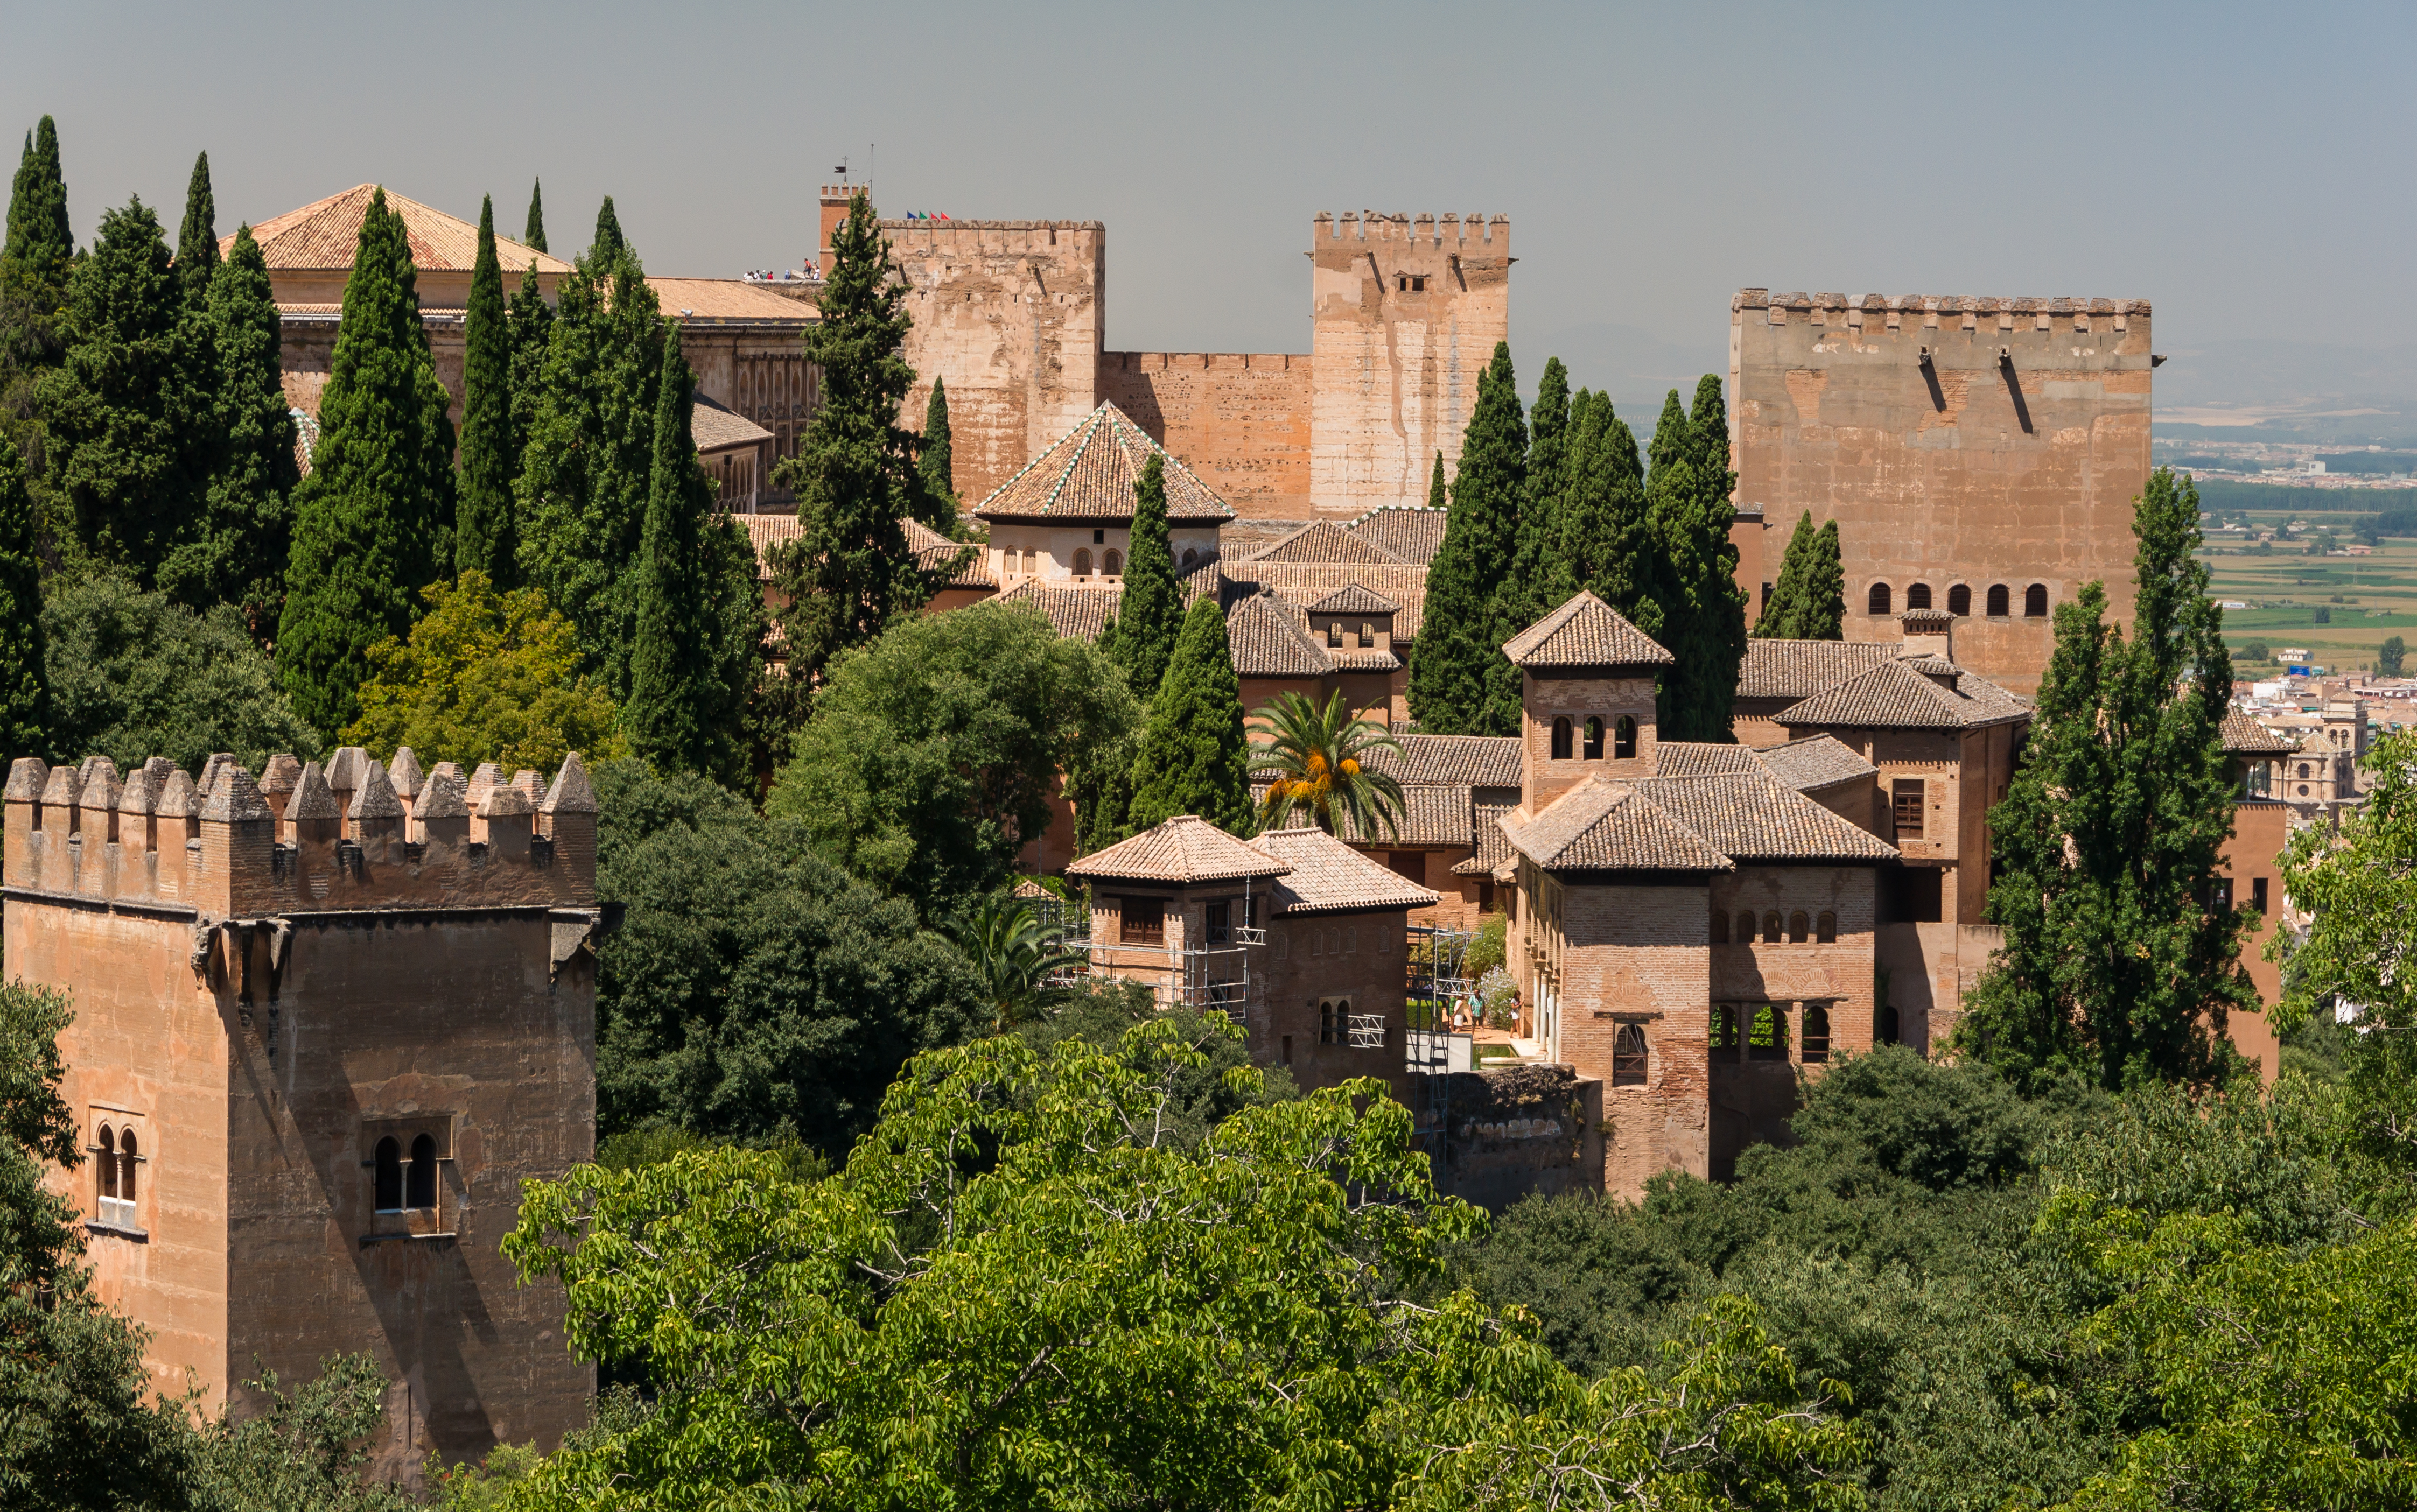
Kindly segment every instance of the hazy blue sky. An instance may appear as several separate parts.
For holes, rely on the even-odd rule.
[[[2243,337],[2402,344],[2417,337],[2417,302],[2407,297],[2417,8],[2375,6],[1942,6],[1152,5],[305,5],[31,6],[0,23],[0,127],[57,116],[79,237],[107,205],[138,192],[173,225],[194,151],[211,152],[222,232],[368,179],[468,217],[490,190],[507,230],[520,225],[531,176],[542,174],[555,249],[581,248],[605,191],[652,271],[701,275],[796,265],[813,236],[816,189],[843,154],[860,169],[877,142],[880,206],[974,217],[1100,219],[1109,226],[1109,345],[1128,349],[1306,351],[1308,228],[1318,209],[1507,213],[1514,223],[1513,344],[1526,388],[1549,352],[1625,401],[1725,363],[1727,297],[1737,287],[2152,298],[2159,344],[2179,354]]]

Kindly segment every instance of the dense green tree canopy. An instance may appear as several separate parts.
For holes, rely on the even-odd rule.
[[[511,340],[490,196],[483,201],[464,324],[461,439],[453,568],[457,572],[476,570],[508,588],[517,580],[517,538],[513,519],[512,487],[518,449],[512,438]]]
[[[369,651],[371,676],[359,689],[359,716],[342,731],[342,742],[363,746],[386,761],[400,746],[409,746],[424,765],[453,760],[468,770],[492,760],[508,772],[524,768],[552,773],[573,749],[591,762],[620,756],[625,747],[612,699],[585,669],[571,626],[532,587],[497,594],[483,575],[472,570],[423,589],[426,610],[406,637],[388,640]]]
[[[1845,614],[1844,576],[1836,522],[1827,522],[1816,531],[1808,512],[1801,516],[1786,550],[1778,577],[1753,633],[1756,638],[1840,641]]]
[[[1503,734],[1517,729],[1517,703],[1499,707],[1496,662],[1503,662],[1494,612],[1495,594],[1512,571],[1518,545],[1519,511],[1526,491],[1528,439],[1508,344],[1498,341],[1489,368],[1479,378],[1479,395],[1463,440],[1445,535],[1428,573],[1424,629],[1412,647],[1407,696],[1412,715],[1426,733]]]
[[[1565,488],[1545,600],[1555,608],[1581,591],[1589,591],[1634,621],[1638,617],[1640,587],[1650,577],[1650,564],[1641,559],[1647,538],[1647,510],[1643,469],[1634,438],[1607,396],[1581,389],[1572,401]]]
[[[871,645],[832,664],[812,716],[767,800],[769,812],[799,823],[829,854],[857,875],[914,900],[927,918],[944,916],[1004,885],[1021,847],[1049,823],[1047,799],[1058,775],[1119,741],[1137,720],[1137,704],[1113,668],[1089,644],[1059,638],[1045,616],[1030,605],[984,603],[941,615],[904,618]]]
[[[0,432],[0,764],[24,754],[39,754],[47,748],[49,712],[35,506],[15,445]]]
[[[1169,545],[1163,455],[1153,452],[1135,486],[1135,509],[1116,618],[1101,641],[1102,650],[1123,671],[1129,687],[1139,699],[1154,699],[1163,682],[1185,621],[1185,608]]]
[[[956,522],[956,497],[953,481],[952,443],[948,401],[944,382],[935,374],[926,409],[918,465],[925,494],[938,509],[927,515],[927,522],[945,534],[952,534]]]
[[[54,123],[44,115],[37,129],[27,134],[9,199],[5,244],[0,244],[0,426],[19,447],[31,482],[38,486],[47,472],[36,392],[37,378],[59,362],[65,349],[60,325],[74,250]]]
[[[299,480],[296,426],[281,378],[281,319],[261,249],[248,226],[240,226],[228,254],[212,274],[206,298],[207,351],[215,365],[209,439],[213,446],[204,510],[160,569],[160,585],[172,597],[198,607],[222,603],[236,605],[263,643],[272,638],[280,620],[293,530],[293,496]]]
[[[1250,750],[1224,613],[1214,597],[1201,597],[1185,612],[1177,644],[1150,705],[1132,776],[1127,824],[1133,831],[1144,830],[1177,815],[1192,814],[1236,834],[1249,834],[1254,812],[1249,787]]]
[[[1657,722],[1665,739],[1727,742],[1746,637],[1746,595],[1735,579],[1739,552],[1728,537],[1734,515],[1726,421],[1719,379],[1707,373],[1698,384],[1692,416],[1680,409],[1677,390],[1671,390],[1650,447],[1652,469],[1648,477],[1647,574],[1640,598],[1641,627],[1673,653],[1675,663],[1662,677]]]
[[[1574,412],[1565,367],[1557,356],[1547,359],[1529,420],[1529,438],[1524,491],[1518,508],[1512,570],[1497,591],[1493,604],[1497,645],[1511,639],[1567,598],[1551,595],[1558,578],[1557,561],[1562,542],[1562,510],[1570,491]],[[1515,723],[1521,694],[1521,673],[1506,658],[1498,656],[1490,667],[1489,706],[1507,706]]]

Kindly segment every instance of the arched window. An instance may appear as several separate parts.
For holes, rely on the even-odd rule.
[[[1789,915],[1789,943],[1806,943],[1810,936],[1810,922],[1804,911],[1795,911]]]
[[[437,1174],[435,1142],[431,1135],[422,1133],[413,1141],[408,1184],[408,1205],[415,1209],[433,1209],[436,1206]]]
[[[1569,760],[1572,755],[1573,745],[1571,721],[1563,716],[1555,719],[1552,727],[1550,755],[1552,760]]]
[[[1616,721],[1614,729],[1614,758],[1623,760],[1635,758],[1637,744],[1637,723],[1632,716],[1620,716]]]
[[[1078,549],[1074,555],[1073,564],[1073,575],[1078,578],[1087,578],[1091,574],[1092,567],[1091,554],[1087,548]]]
[[[401,1144],[393,1136],[386,1136],[379,1141],[374,1150],[374,1207],[381,1212],[401,1211],[403,1205],[404,1185]]]
[[[134,1131],[129,1128],[121,1133],[118,1143],[118,1162],[119,1166],[118,1197],[126,1208],[126,1218],[130,1223],[132,1219],[132,1208],[137,1197],[138,1149]]]
[[[1588,760],[1601,760],[1604,752],[1604,724],[1600,717],[1589,717],[1585,722],[1584,728],[1583,757]]]
[[[1710,1028],[1710,1047],[1714,1058],[1725,1062],[1733,1062],[1737,1059],[1740,1043],[1738,1005],[1730,1004],[1715,1004],[1713,1007]]]
[[[1123,557],[1120,552],[1111,549],[1104,553],[1102,564],[1103,574],[1109,576],[1120,576],[1123,567]]]
[[[1180,559],[1180,565],[1183,569],[1188,570],[1195,565],[1199,554],[1196,549],[1186,547]]]
[[[1787,1059],[1787,1032],[1785,1008],[1778,1005],[1766,1003],[1754,1005],[1750,1024],[1745,1036],[1747,1059],[1764,1061]]]
[[[2303,779],[2308,779],[2311,774],[2311,764],[2306,763],[2301,763],[2298,769],[2298,777]]]
[[[1802,1064],[1814,1065],[1826,1063],[1830,1033],[1826,1003],[1805,1003],[1802,1007],[1800,1057]]]
[[[1816,937],[1818,943],[1834,943],[1837,936],[1836,916],[1833,912],[1824,911],[1818,914],[1816,923]]]
[[[1338,623],[1330,623],[1327,627],[1327,643],[1330,648],[1341,648],[1344,643],[1342,626]]]
[[[1969,585],[1958,583],[1950,587],[1948,594],[1948,612],[1959,617],[1969,617],[1970,612],[1971,596]]]
[[[2034,583],[2026,589],[2025,603],[2025,616],[2029,617],[2045,617],[2049,610],[2048,590],[2045,584]]]
[[[100,1202],[114,1202],[118,1195],[118,1170],[114,1132],[108,1125],[102,1125],[99,1132],[97,1157],[95,1160],[96,1196]]]
[[[1782,943],[1784,936],[1784,924],[1781,915],[1774,911],[1766,914],[1763,922],[1763,944],[1775,944]]]
[[[1756,916],[1750,911],[1739,914],[1735,942],[1751,945],[1755,942],[1756,928]]]
[[[1892,595],[1890,584],[1883,582],[1876,582],[1870,587],[1868,602],[1868,612],[1874,615],[1886,615],[1893,612]]]
[[[2006,584],[1993,584],[1988,588],[1986,597],[1986,616],[1994,618],[2001,618],[2010,616],[2010,591]]]
[[[1908,612],[1928,610],[1933,606],[1929,585],[1921,582],[1909,584],[1906,592],[1906,605]]]
[[[1364,649],[1371,649],[1375,647],[1375,632],[1373,625],[1364,622],[1360,626],[1358,644]]]
[[[1621,1023],[1617,1030],[1613,1056],[1613,1086],[1642,1086],[1647,1082],[1648,1051],[1643,1025],[1635,1023]]]
[[[1729,921],[1725,911],[1716,911],[1711,914],[1710,938],[1712,944],[1729,944]]]

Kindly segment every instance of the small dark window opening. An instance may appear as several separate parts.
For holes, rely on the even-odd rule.
[[[1755,942],[1756,930],[1756,916],[1750,912],[1741,912],[1738,917],[1735,943],[1751,945]]]
[[[433,1210],[436,1205],[437,1181],[436,1146],[432,1135],[421,1133],[413,1142],[408,1180],[408,1205],[413,1209]]]
[[[135,1132],[130,1128],[121,1133],[118,1148],[119,1180],[117,1195],[122,1202],[131,1205],[137,1199],[138,1149]]]
[[[1711,1051],[1714,1059],[1730,1063],[1738,1061],[1741,1042],[1739,1028],[1739,1006],[1732,1004],[1717,1004],[1713,1005],[1710,1031]]]
[[[1986,603],[1986,613],[1988,617],[1997,618],[2008,617],[2010,613],[2010,591],[2006,584],[1992,584],[1987,591]]]
[[[1969,617],[1970,612],[1971,595],[1969,585],[1959,583],[1950,587],[1948,595],[1948,610],[1951,614],[1960,617]]]
[[[1622,760],[1633,759],[1636,756],[1637,735],[1637,724],[1634,717],[1622,716],[1617,719],[1614,729],[1614,758]]]
[[[1730,939],[1728,916],[1725,911],[1717,910],[1710,915],[1710,941],[1713,944],[1728,944]]]
[[[2261,915],[2269,911],[2269,879],[2264,877],[2254,878],[2252,884],[2252,907]]]
[[[1790,943],[1806,943],[1810,935],[1810,923],[1806,914],[1801,910],[1790,914],[1788,928],[1788,938]]]
[[[1410,280],[1410,292],[1425,292],[1427,280],[1426,276],[1413,276]]]
[[[1775,944],[1782,943],[1784,938],[1784,924],[1781,915],[1774,911],[1766,914],[1763,923],[1763,944]]]
[[[1909,584],[1906,592],[1906,603],[1908,611],[1926,611],[1932,607],[1932,598],[1929,585],[1922,582]]]
[[[1901,1042],[1900,1012],[1892,1005],[1883,1004],[1878,1014],[1878,1036],[1880,1043],[1893,1045]]]
[[[1204,929],[1208,944],[1228,944],[1231,930],[1231,904],[1225,900],[1206,904]]]
[[[114,1201],[118,1195],[118,1168],[114,1133],[108,1125],[100,1127],[98,1142],[98,1157],[95,1163],[98,1199]]]
[[[1156,945],[1164,944],[1164,902],[1158,899],[1127,897],[1119,900],[1119,943]]]
[[[2026,589],[2025,605],[2025,616],[2029,617],[2044,617],[2047,615],[2049,608],[2048,591],[2045,585],[2034,583]]]
[[[1104,544],[1104,528],[1094,530],[1094,544]]]
[[[1616,1034],[1613,1057],[1613,1086],[1642,1086],[1647,1082],[1648,1051],[1643,1026],[1635,1023],[1621,1023]]]
[[[1766,1003],[1754,1005],[1750,1026],[1745,1036],[1747,1059],[1759,1061],[1785,1061],[1787,1057],[1787,1032],[1785,1008],[1779,1005]]]
[[[1921,779],[1899,779],[1893,781],[1893,814],[1896,835],[1901,839],[1920,839],[1923,833],[1926,783]]]
[[[1885,615],[1891,613],[1893,605],[1891,586],[1884,582],[1875,582],[1870,589],[1868,602],[1868,612],[1874,615]]]
[[[375,1148],[374,1207],[381,1212],[402,1211],[404,1204],[404,1185],[401,1144],[393,1136],[381,1138]]]
[[[1807,1002],[1802,1008],[1800,1058],[1804,1065],[1825,1064],[1829,1048],[1830,1031],[1826,1004]]]
[[[1572,757],[1573,744],[1571,721],[1566,718],[1557,718],[1552,725],[1550,753],[1552,760],[1568,760]]]
[[[1330,622],[1327,627],[1327,643],[1330,648],[1340,648],[1344,645],[1343,629],[1339,622]]]
[[[1833,912],[1824,911],[1818,914],[1816,923],[1816,938],[1818,943],[1834,943],[1837,936],[1836,916]]]
[[[1198,552],[1196,549],[1187,548],[1184,552],[1180,560],[1180,565],[1185,570],[1194,567],[1198,557]]]
[[[1088,549],[1078,549],[1073,557],[1073,575],[1078,578],[1087,578],[1092,572],[1092,557]]]
[[[1113,549],[1105,552],[1102,568],[1105,575],[1112,576],[1121,575],[1123,565],[1122,553]]]
[[[1584,730],[1583,757],[1588,760],[1601,760],[1604,752],[1604,724],[1600,717],[1590,717],[1585,721]]]
[[[1387,854],[1388,869],[1423,887],[1427,866],[1427,853],[1421,851],[1394,851]]]

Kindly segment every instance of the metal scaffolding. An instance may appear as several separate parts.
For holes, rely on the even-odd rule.
[[[1417,1141],[1433,1153],[1439,1151],[1449,1118],[1449,1073],[1471,1068],[1469,1036],[1456,1033],[1451,1018],[1454,1005],[1474,996],[1474,983],[1467,971],[1467,955],[1477,937],[1473,931],[1413,925],[1408,928],[1406,993],[1406,1067],[1414,1079],[1413,1104]]]
[[[1267,944],[1265,930],[1235,924],[1212,932],[1202,944],[1183,948],[1179,954],[1180,985],[1175,999],[1186,1007],[1224,1012],[1239,1025],[1248,1026],[1248,1009],[1256,1004],[1265,983],[1250,970],[1254,951]]]

